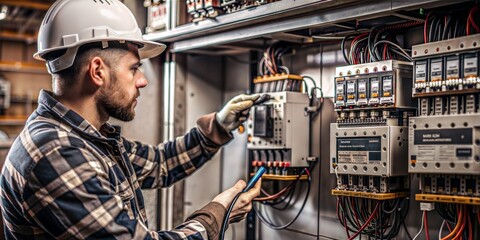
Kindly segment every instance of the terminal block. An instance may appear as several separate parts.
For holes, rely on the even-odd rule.
[[[282,92],[288,91],[293,92],[302,92],[303,77],[297,75],[280,73],[279,74],[260,76],[254,79],[254,93]]]

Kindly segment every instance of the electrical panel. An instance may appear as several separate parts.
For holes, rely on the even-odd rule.
[[[228,14],[229,13],[234,12],[245,9],[251,7],[260,5],[277,1],[278,0],[222,0],[222,6]]]
[[[168,23],[167,14],[167,4],[165,0],[145,0],[144,5],[147,9],[147,22],[146,33],[150,33],[153,32],[167,28],[167,21]]]
[[[368,113],[373,114],[371,117],[382,117],[381,114],[389,114],[393,112],[387,109],[408,109],[410,112],[414,104],[409,96],[411,92],[412,63],[394,60],[388,60],[377,62],[360,64],[336,68],[335,87],[335,97],[334,101],[335,107],[335,111],[340,111],[340,116],[342,120],[363,120],[369,116],[363,115]],[[344,121],[345,124],[350,123],[355,124],[355,122]],[[353,114],[357,116],[347,116],[347,114]],[[385,113],[379,113],[386,109]]]
[[[193,18],[193,22],[197,22],[205,19],[206,18],[214,18],[218,16],[226,13],[230,13],[246,9],[252,7],[273,2],[277,0],[186,0],[187,11],[191,16]]]
[[[192,17],[194,22],[202,20],[205,18],[213,18],[223,13],[224,12],[222,6],[221,7],[222,1],[220,0],[186,0],[187,10],[187,11]]]
[[[338,167],[337,174],[367,175],[372,176],[400,176],[407,174],[407,163],[395,159],[407,159],[408,146],[407,142],[408,136],[407,126],[375,126],[353,127],[340,127],[335,122],[331,126],[331,152],[336,153],[332,158],[332,163]],[[335,173],[333,168],[330,173]]]
[[[247,128],[249,133],[247,146],[250,162],[253,167],[264,166],[268,166],[270,174],[289,175],[298,174],[295,168],[308,166],[309,148],[309,116],[305,110],[309,105],[309,95],[298,92],[280,91],[282,92],[268,92],[270,99],[262,104],[252,107],[250,116],[247,122]]]
[[[407,119],[415,113],[411,99],[412,63],[393,60],[377,62],[360,64],[336,68],[334,106],[338,115],[337,122],[331,124],[330,139],[331,166],[329,172],[337,174],[337,190],[366,191],[384,193],[396,192],[408,189],[407,169],[408,135]]]
[[[419,111],[419,116],[410,118],[409,131],[409,172],[419,174],[421,194],[417,194],[417,200],[431,200],[449,202],[476,201],[480,203],[480,153],[480,74],[479,70],[480,42],[480,34],[413,46],[412,53],[415,63],[415,67],[413,97],[418,101]],[[437,195],[453,195],[475,198],[442,198]]]

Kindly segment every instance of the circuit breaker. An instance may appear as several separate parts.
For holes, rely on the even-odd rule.
[[[161,30],[168,28],[167,2],[164,0],[145,0],[144,5],[147,9],[147,23],[146,32],[149,33]]]
[[[299,167],[307,167],[309,154],[309,116],[305,110],[309,105],[309,100],[308,95],[300,92],[284,91],[279,92],[267,92],[272,97],[266,102],[252,107],[250,117],[247,122],[247,129],[249,134],[247,147],[250,161],[254,166],[266,166],[270,168],[268,173],[287,174],[298,174],[295,169]]]
[[[420,184],[421,194],[417,194],[416,200],[429,200],[452,203],[475,202],[480,203],[480,149],[480,109],[479,105],[480,97],[479,59],[480,49],[479,43],[480,35],[479,34],[413,46],[412,53],[415,63],[415,67],[413,97],[418,101],[419,111],[419,116],[410,119],[409,130],[409,172],[418,174],[420,178]]]

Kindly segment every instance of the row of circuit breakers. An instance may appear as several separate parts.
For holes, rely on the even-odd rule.
[[[209,18],[214,18],[220,15],[231,13],[257,6],[277,1],[278,0],[185,0],[186,10],[191,17],[193,22],[197,22]],[[158,0],[144,0],[143,4],[147,9],[147,26],[145,30],[148,33],[154,32],[160,30],[171,27],[172,26],[167,26],[168,22],[167,9],[169,8],[168,4],[176,4],[176,1]]]
[[[409,189],[408,173],[418,174],[422,193],[417,195],[417,200],[432,200],[438,198],[433,194],[480,197],[480,93],[479,62],[480,47],[479,34],[443,41],[413,46],[412,51],[413,63],[392,60],[336,68],[334,107],[338,114],[337,122],[331,124],[331,165],[330,172],[337,174],[337,190],[362,191],[385,193],[397,192]]]
[[[337,191],[362,191],[376,193],[392,193],[409,191],[409,173],[416,173],[420,180],[421,198],[428,198],[433,194],[480,197],[480,90],[479,65],[480,47],[479,34],[442,41],[413,46],[412,53],[414,63],[392,60],[340,67],[336,68],[334,103],[334,109],[338,116],[337,121],[331,124],[330,135],[330,172],[337,175]],[[309,97],[297,87],[284,92],[284,86],[298,86],[297,81],[303,80],[298,76],[285,74],[281,76],[260,77],[254,81],[256,92],[268,92],[271,96],[270,100],[254,107],[252,116],[248,121],[249,138],[247,147],[250,162],[254,168],[263,165],[267,166],[270,174],[290,175],[298,174],[298,168],[308,167],[309,151],[310,120],[305,111],[309,106]]]
[[[192,17],[194,22],[200,20],[204,18],[212,18],[225,13],[230,13],[242,10],[247,8],[269,3],[277,0],[186,0],[187,11]]]

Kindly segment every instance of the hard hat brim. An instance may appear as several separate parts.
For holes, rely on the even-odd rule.
[[[155,57],[162,53],[166,49],[166,45],[161,43],[151,41],[143,40],[131,39],[117,38],[119,39],[113,38],[111,38],[107,40],[110,41],[123,41],[135,43],[141,45],[142,45],[142,47],[138,49],[140,58],[145,59]],[[44,52],[37,52],[33,55],[34,59],[44,61],[43,55],[47,52],[46,51]],[[76,45],[82,45],[94,42],[98,42],[100,40],[98,39],[93,39],[89,41],[83,41],[79,44]],[[68,48],[68,47],[63,46],[61,47],[53,48],[48,51],[49,52],[53,52],[58,50],[62,50]]]
[[[140,57],[142,59],[152,58],[157,56],[162,53],[166,49],[166,45],[157,42],[149,41],[144,40],[139,43],[143,44],[143,47],[138,49]]]

